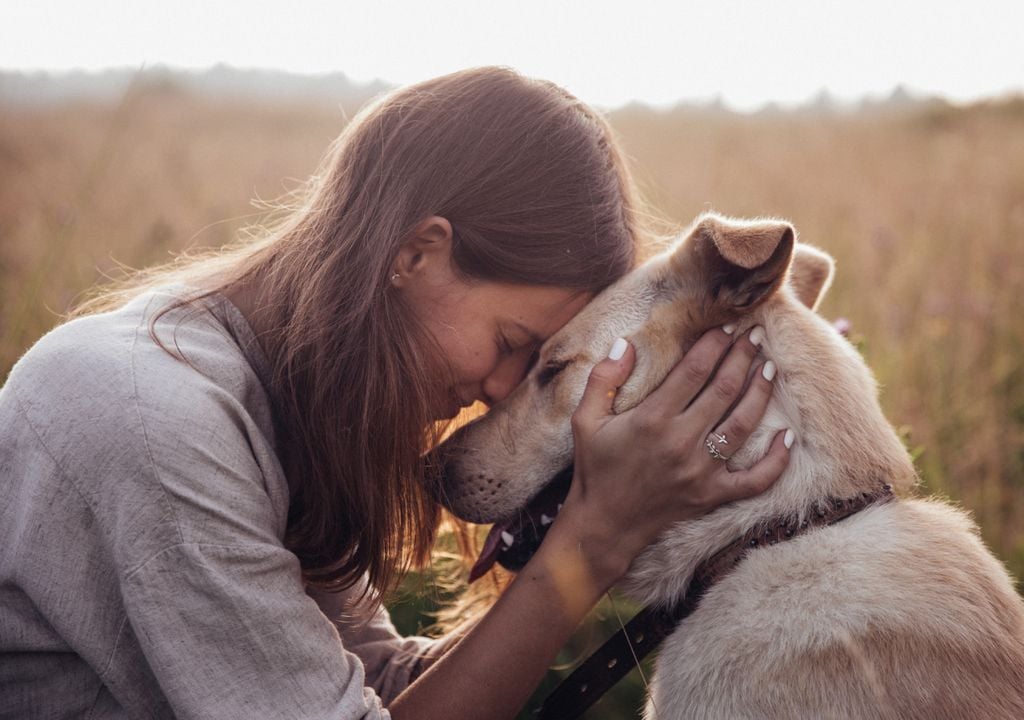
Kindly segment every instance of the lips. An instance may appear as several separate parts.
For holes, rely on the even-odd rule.
[[[496,562],[506,569],[515,572],[522,569],[539,547],[558,513],[571,485],[574,467],[570,466],[552,479],[534,498],[511,519],[495,523],[490,530],[480,555],[470,572],[469,581],[473,582],[487,572]]]

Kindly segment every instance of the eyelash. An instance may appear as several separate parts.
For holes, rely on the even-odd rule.
[[[511,355],[515,350],[507,338],[504,334],[499,334],[497,337],[497,343],[500,352],[504,355]]]
[[[521,349],[520,347],[514,347],[504,334],[498,334],[496,341],[497,345],[501,354],[506,356],[511,355]],[[528,373],[534,366],[539,358],[539,348],[535,348],[528,359],[526,369]]]

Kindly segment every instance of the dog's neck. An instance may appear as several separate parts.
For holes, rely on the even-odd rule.
[[[829,323],[785,295],[762,308],[752,319],[766,328],[762,353],[778,365],[772,398],[761,425],[735,459],[746,467],[765,455],[772,439],[779,430],[792,429],[796,436],[789,466],[778,484],[778,491],[787,496],[786,503],[792,509],[800,503],[810,504],[831,497],[849,496],[875,489],[881,480],[903,488],[917,479],[909,455],[878,404],[876,382],[857,350],[838,335]]]
[[[645,602],[669,602],[682,594],[696,565],[753,527],[779,517],[809,513],[833,498],[844,498],[875,490],[883,481],[899,489],[913,485],[917,478],[908,454],[878,405],[875,381],[859,355],[827,322],[785,295],[748,316],[739,330],[759,323],[767,329],[762,354],[778,366],[772,397],[760,426],[730,461],[730,468],[747,468],[763,457],[779,432],[790,428],[796,435],[788,466],[776,484],[763,495],[724,506],[702,518],[677,524],[635,562],[626,584],[630,594]]]

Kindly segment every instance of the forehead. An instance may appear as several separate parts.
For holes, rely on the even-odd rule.
[[[499,321],[516,325],[537,340],[543,340],[552,336],[584,307],[594,297],[589,293],[572,288],[539,286],[527,286],[496,283],[487,283],[479,286],[476,301],[480,302],[480,309],[496,316]]]

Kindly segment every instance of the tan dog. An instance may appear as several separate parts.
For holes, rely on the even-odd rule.
[[[660,648],[646,715],[650,718],[1024,718],[1024,605],[1001,564],[987,551],[967,515],[943,502],[905,497],[916,480],[911,460],[878,406],[875,381],[858,353],[812,310],[832,278],[830,257],[796,241],[792,226],[778,221],[739,222],[710,215],[701,217],[673,250],[655,258],[601,294],[544,346],[528,379],[507,399],[449,440],[445,490],[451,507],[459,516],[477,522],[496,522],[516,515],[550,478],[573,462],[571,419],[591,369],[619,335],[636,347],[637,365],[616,399],[617,412],[633,407],[655,387],[702,332],[726,322],[738,322],[740,331],[759,323],[768,331],[761,351],[779,367],[772,399],[761,425],[729,461],[731,467],[748,467],[765,454],[777,431],[792,427],[797,437],[786,473],[767,494],[723,507],[700,519],[676,524],[635,561],[623,586],[639,602],[671,605],[685,592],[695,566],[752,528],[780,516],[812,513],[830,498],[848,498],[890,482],[905,496],[897,501],[868,508],[835,525],[753,551],[709,593]]]

